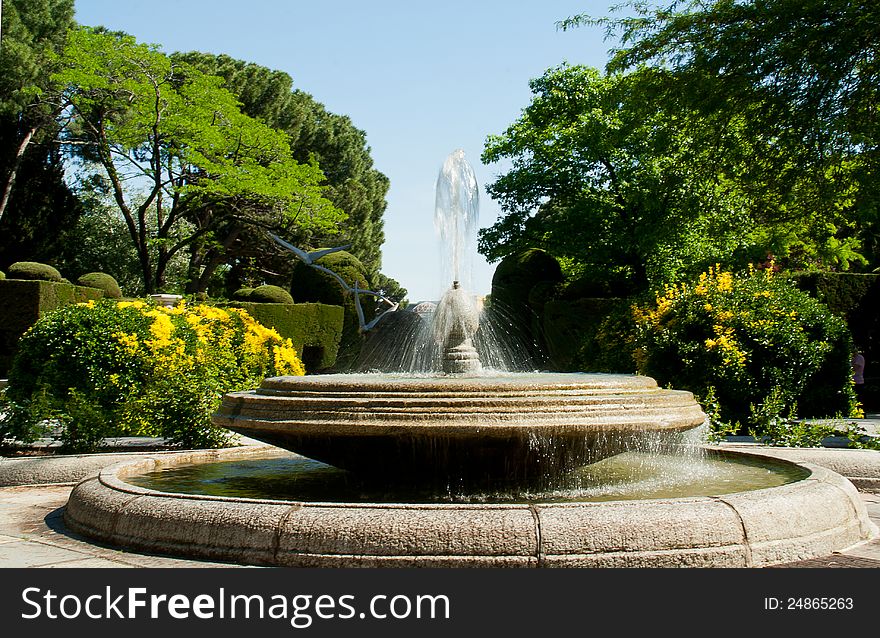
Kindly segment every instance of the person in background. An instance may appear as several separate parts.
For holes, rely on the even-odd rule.
[[[864,381],[865,359],[862,353],[856,348],[854,348],[852,358],[853,381],[857,399],[864,406]]]

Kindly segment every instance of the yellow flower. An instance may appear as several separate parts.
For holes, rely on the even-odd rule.
[[[121,331],[111,334],[125,349],[130,354],[135,354],[138,352],[139,344],[137,335],[133,333],[126,333]]]
[[[143,309],[148,305],[144,302],[139,300],[135,300],[133,301],[123,301],[117,302],[117,308],[122,309],[126,308],[131,307],[138,309]]]
[[[731,272],[723,272],[718,275],[716,285],[717,289],[721,292],[728,292],[732,291],[732,284],[733,280]]]
[[[169,316],[163,312],[154,310],[144,314],[154,319],[149,329],[153,339],[146,343],[154,350],[167,347],[172,345],[172,335],[174,331],[174,326]]]
[[[283,344],[275,347],[273,352],[274,360],[275,373],[279,375],[286,375],[301,376],[305,374],[305,370],[303,365],[289,339],[286,339]]]

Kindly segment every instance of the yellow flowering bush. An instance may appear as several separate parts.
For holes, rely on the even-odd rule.
[[[304,375],[303,364],[289,340],[258,323],[244,310],[182,303],[172,309],[141,301],[101,300],[67,307],[43,317],[23,337],[9,376],[4,417],[0,424],[0,437],[25,440],[37,438],[46,425],[60,425],[62,441],[72,449],[89,449],[106,436],[138,435],[161,436],[187,448],[224,445],[228,431],[212,426],[210,418],[224,392],[255,388],[265,376]]]
[[[722,421],[760,430],[766,423],[766,406],[772,404],[787,413],[794,410],[802,416],[826,416],[851,413],[855,407],[850,364],[850,337],[844,321],[832,314],[827,307],[794,287],[783,277],[768,270],[756,270],[735,274],[716,266],[701,274],[697,281],[665,286],[652,302],[632,308],[637,329],[635,358],[640,372],[656,378],[660,383],[695,392],[699,397],[712,396],[719,403]]]

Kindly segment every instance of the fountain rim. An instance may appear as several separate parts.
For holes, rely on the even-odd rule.
[[[236,447],[218,451],[227,454],[209,454],[205,460],[188,461],[176,458],[176,454],[120,461],[101,470],[93,477],[107,487],[123,492],[142,496],[167,497],[186,500],[255,503],[281,505],[327,507],[346,507],[370,509],[436,509],[443,510],[478,509],[529,509],[533,507],[573,507],[614,503],[654,503],[672,501],[713,501],[736,494],[748,494],[777,489],[803,481],[820,479],[813,475],[831,471],[808,462],[796,462],[757,453],[724,449],[708,445],[702,447],[710,456],[730,460],[745,458],[771,465],[795,467],[807,470],[808,474],[799,479],[782,485],[706,496],[676,497],[599,501],[585,501],[517,503],[446,503],[380,502],[304,501],[277,499],[264,499],[161,491],[129,483],[119,477],[172,466],[200,463],[244,460],[274,451],[304,458],[308,457],[273,446],[265,445],[242,451],[241,459],[236,453]],[[185,457],[200,456],[203,451],[196,450],[176,453]]]
[[[715,496],[572,503],[453,504],[449,503],[359,503],[284,501],[161,492],[125,483],[119,475],[165,463],[217,460],[235,455],[233,448],[225,453],[198,451],[118,463],[79,483],[71,494],[63,517],[69,529],[95,540],[135,550],[225,560],[244,564],[311,567],[370,566],[568,567],[637,566],[644,567],[699,566],[757,567],[829,554],[879,535],[851,482],[828,469],[808,463],[775,460],[810,472],[805,478],[779,486]],[[722,456],[768,459],[765,455],[721,449]],[[254,450],[238,453],[253,457]]]

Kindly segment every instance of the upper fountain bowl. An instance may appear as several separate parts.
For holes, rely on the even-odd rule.
[[[495,481],[523,483],[552,481],[572,470],[635,447],[646,438],[664,432],[682,432],[703,424],[706,418],[690,392],[661,389],[647,376],[574,373],[526,373],[471,376],[407,376],[390,374],[330,375],[268,378],[257,391],[227,394],[213,422],[239,433],[378,480],[392,478],[460,485]]]

